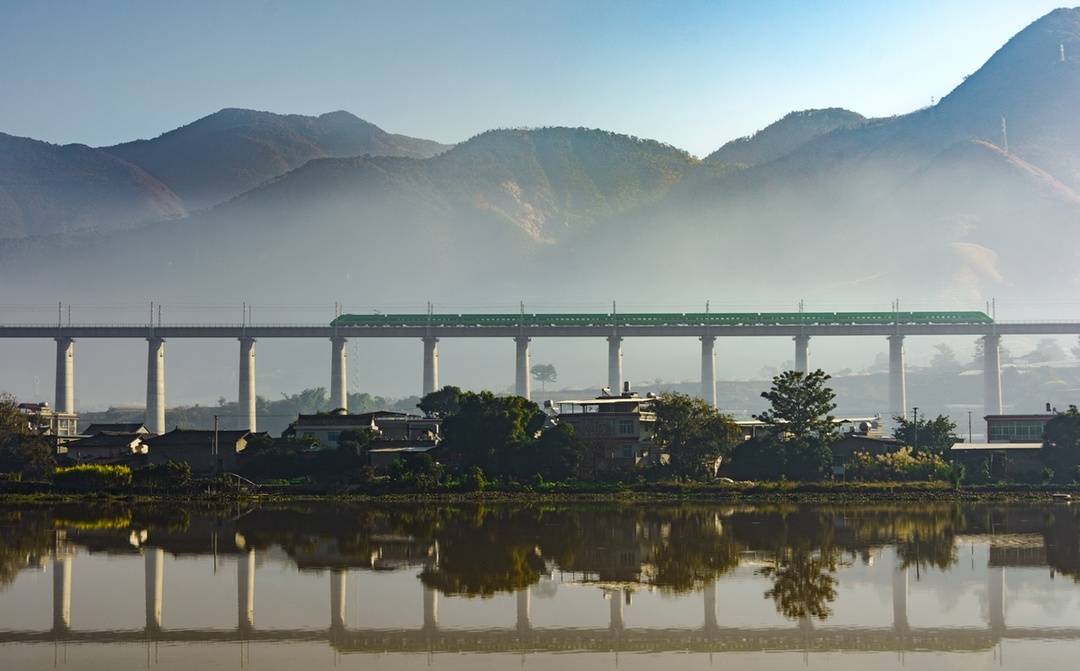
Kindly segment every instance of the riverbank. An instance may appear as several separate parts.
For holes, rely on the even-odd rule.
[[[0,504],[30,502],[55,503],[94,500],[209,502],[228,500],[267,501],[339,500],[383,502],[406,501],[459,502],[631,501],[694,501],[723,503],[769,501],[815,502],[964,501],[1029,501],[1033,500],[1080,501],[1080,484],[986,484],[957,487],[945,482],[898,483],[894,482],[837,482],[699,483],[660,482],[656,483],[546,483],[539,485],[491,486],[479,492],[443,489],[410,489],[406,487],[374,487],[309,485],[272,485],[238,488],[206,488],[198,486],[170,490],[131,488],[88,491],[66,490],[40,483],[0,483]]]

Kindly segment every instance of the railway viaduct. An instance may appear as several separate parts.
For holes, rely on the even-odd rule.
[[[716,370],[714,348],[717,337],[782,337],[794,340],[796,370],[809,370],[810,340],[819,337],[877,336],[887,340],[889,355],[889,413],[902,415],[906,407],[904,340],[914,336],[975,336],[984,339],[984,413],[997,415],[1002,409],[1000,343],[1004,335],[1080,335],[1080,322],[997,322],[982,312],[800,313],[680,313],[596,314],[574,313],[545,314],[399,315],[342,315],[327,325],[220,324],[194,325],[164,324],[38,324],[0,325],[0,339],[25,338],[52,339],[56,342],[55,411],[74,413],[74,341],[93,338],[145,339],[148,343],[146,409],[146,426],[154,433],[165,433],[165,341],[178,338],[221,338],[239,341],[239,385],[237,399],[242,414],[241,428],[256,430],[256,340],[270,338],[310,338],[330,340],[330,397],[335,408],[347,408],[347,341],[352,338],[409,338],[421,341],[423,362],[422,394],[439,389],[439,340],[447,338],[491,338],[514,342],[516,394],[530,398],[529,343],[535,338],[604,338],[608,346],[608,385],[613,391],[623,388],[622,342],[626,338],[651,337],[678,337],[699,339],[701,351],[701,397],[716,405]]]

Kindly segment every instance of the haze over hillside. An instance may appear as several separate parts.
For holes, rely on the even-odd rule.
[[[106,230],[120,230],[150,221],[175,218],[186,215],[184,204],[168,187],[138,167],[107,153],[82,145],[57,145],[0,133],[0,239]]]
[[[802,297],[821,303],[884,306],[897,295],[944,307],[981,307],[988,298],[1028,297],[1080,289],[1080,125],[1080,9],[1056,10],[1021,31],[953,92],[933,106],[892,118],[872,119],[838,108],[792,113],[750,138],[729,142],[702,161],[662,143],[595,129],[549,128],[488,131],[444,151],[441,145],[387,134],[344,112],[313,118],[227,110],[159,137],[106,149],[124,165],[178,195],[187,209],[218,203],[202,212],[124,232],[75,234],[59,225],[6,226],[17,234],[49,233],[0,246],[0,281],[31,302],[109,302],[327,304],[339,300],[350,306],[420,305],[428,299],[444,305],[596,305],[615,299],[626,305],[793,304]],[[146,221],[166,218],[152,210]]]
[[[102,149],[143,168],[170,186],[192,210],[218,203],[291,170],[314,158],[345,157],[366,155],[426,158],[445,151],[448,146],[431,141],[390,133],[347,112],[337,111],[318,116],[286,115],[243,109],[225,109],[149,140],[137,140]]]
[[[811,141],[838,129],[855,127],[865,122],[866,118],[857,113],[837,108],[793,112],[751,136],[730,141],[704,159],[719,164],[750,166],[766,163],[789,154]]]
[[[449,145],[390,133],[347,112],[339,111],[318,116],[284,115],[241,109],[225,109],[149,140],[140,140],[97,149],[81,145],[59,146],[0,133],[0,239],[22,238],[87,231],[106,232],[178,218],[192,211],[220,203],[317,158],[364,156],[399,156],[425,158],[444,152]]]

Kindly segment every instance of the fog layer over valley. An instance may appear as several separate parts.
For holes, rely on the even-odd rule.
[[[0,280],[8,296],[1,321],[55,321],[55,308],[36,312],[19,306],[72,303],[75,321],[146,321],[149,300],[165,305],[165,322],[239,321],[241,303],[254,304],[254,322],[327,322],[337,301],[348,310],[423,311],[426,300],[447,311],[517,311],[606,311],[616,299],[620,310],[699,311],[708,299],[714,311],[789,311],[803,298],[812,310],[885,309],[898,296],[903,306],[978,309],[996,297],[1002,318],[1080,319],[1080,306],[1066,304],[1080,286],[1080,9],[1054,11],[1022,31],[938,104],[901,116],[873,120],[840,108],[794,112],[756,135],[728,143],[703,160],[656,141],[584,128],[498,129],[450,146],[390,133],[342,111],[313,118],[228,109],[156,138],[97,149],[1,137],[0,166]],[[141,397],[143,344],[79,343],[77,377],[82,407]],[[235,394],[235,343],[168,343],[170,400],[204,401]],[[352,389],[404,397],[419,390],[420,343],[352,341]],[[259,393],[273,395],[328,384],[327,343],[289,343],[259,342]],[[512,342],[443,342],[442,379],[447,383],[504,390],[512,379]],[[697,342],[626,342],[628,378],[694,379],[697,374]],[[50,397],[52,343],[6,343],[1,386],[24,396]],[[557,363],[567,386],[599,385],[605,377],[603,341],[535,342],[533,360]],[[791,343],[734,339],[718,346],[719,377],[749,377],[791,358]],[[813,363],[828,368],[865,368],[886,345],[873,339],[815,340]],[[911,340],[909,351],[927,358],[934,343]]]

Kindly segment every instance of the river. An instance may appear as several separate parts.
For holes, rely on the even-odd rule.
[[[631,669],[920,668],[1067,668],[1080,657],[1080,505],[905,503],[844,505],[652,504],[375,504],[307,503],[184,507],[173,505],[87,504],[0,506],[0,669],[422,669]]]

